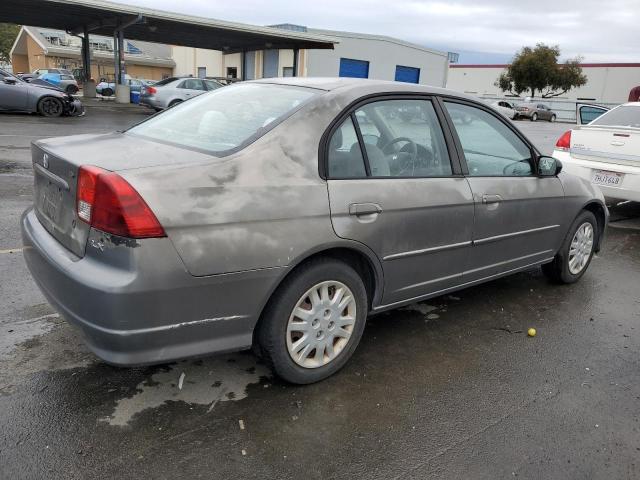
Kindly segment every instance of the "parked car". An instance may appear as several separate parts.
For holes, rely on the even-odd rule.
[[[175,105],[179,103],[209,91],[217,89],[224,86],[217,81],[208,79],[202,79],[191,77],[171,77],[160,81],[151,86],[146,86],[141,89],[140,96],[140,104],[158,111]]]
[[[0,68],[0,110],[32,112],[49,117],[57,117],[63,115],[77,116],[85,113],[81,102],[60,89],[51,85],[45,86],[26,82]]]
[[[517,111],[513,105],[506,101],[502,100],[491,103],[492,107],[509,119],[515,119],[517,115]]]
[[[516,109],[517,114],[515,118],[527,118],[533,121],[537,121],[538,119],[547,120],[550,122],[555,122],[557,118],[556,114],[547,106],[541,103],[531,103],[525,102],[525,103],[517,106]]]
[[[616,107],[608,111],[603,107],[592,105],[582,105],[578,110],[578,124],[591,119],[589,123],[566,132],[557,140],[554,156],[560,159],[565,166],[566,171],[583,178],[600,188],[605,196],[617,200],[628,200],[640,202],[640,102],[631,102]]]
[[[128,78],[125,80],[130,88],[130,92],[140,92],[143,87],[154,85],[157,82],[153,80]],[[111,96],[115,94],[115,90],[116,86],[115,82],[109,82],[103,81],[96,85],[96,93],[105,96]]]
[[[164,362],[194,355],[254,348],[280,377],[293,383],[311,383],[327,377],[345,365],[360,340],[367,316],[538,266],[554,281],[568,283],[578,281],[601,246],[608,215],[601,192],[589,182],[563,172],[560,161],[543,155],[511,122],[485,104],[456,92],[420,85],[357,79],[282,78],[239,83],[210,92],[152,117],[126,131],[109,134],[37,140],[32,146],[35,181],[35,205],[24,213],[21,221],[25,260],[46,298],[70,321],[82,329],[92,351],[111,364],[130,365]],[[420,108],[419,125],[384,112]],[[366,142],[359,121],[367,117]]]
[[[47,73],[38,74],[37,79],[45,81],[53,85],[58,87],[64,91],[69,94],[74,94],[78,92],[79,88],[76,79],[70,74],[49,72]]]

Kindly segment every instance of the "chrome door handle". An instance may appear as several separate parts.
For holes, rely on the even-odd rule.
[[[482,195],[482,203],[485,204],[490,204],[499,203],[502,201],[502,197],[500,195],[494,194],[486,194]]]
[[[349,205],[349,215],[362,216],[367,215],[378,214],[382,213],[382,209],[380,205],[373,203],[355,203]]]

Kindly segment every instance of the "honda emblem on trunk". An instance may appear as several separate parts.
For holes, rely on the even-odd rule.
[[[43,156],[43,166],[48,169],[49,163],[49,155],[46,153],[44,153]]]

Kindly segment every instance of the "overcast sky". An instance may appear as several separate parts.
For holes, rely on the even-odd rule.
[[[533,45],[538,42],[560,45],[563,57],[583,56],[585,62],[640,62],[640,0],[494,0],[422,1],[400,0],[240,0],[234,2],[219,0],[125,0],[118,3],[133,4],[170,11],[180,9],[182,13],[261,25],[280,23],[292,23],[311,27],[388,35],[440,50],[462,52],[484,52],[484,55],[461,54],[461,61],[487,63],[505,61],[523,45]]]

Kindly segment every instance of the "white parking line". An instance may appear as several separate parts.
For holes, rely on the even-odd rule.
[[[18,253],[23,251],[23,248],[14,248],[12,249],[0,250],[0,254],[5,254]]]

